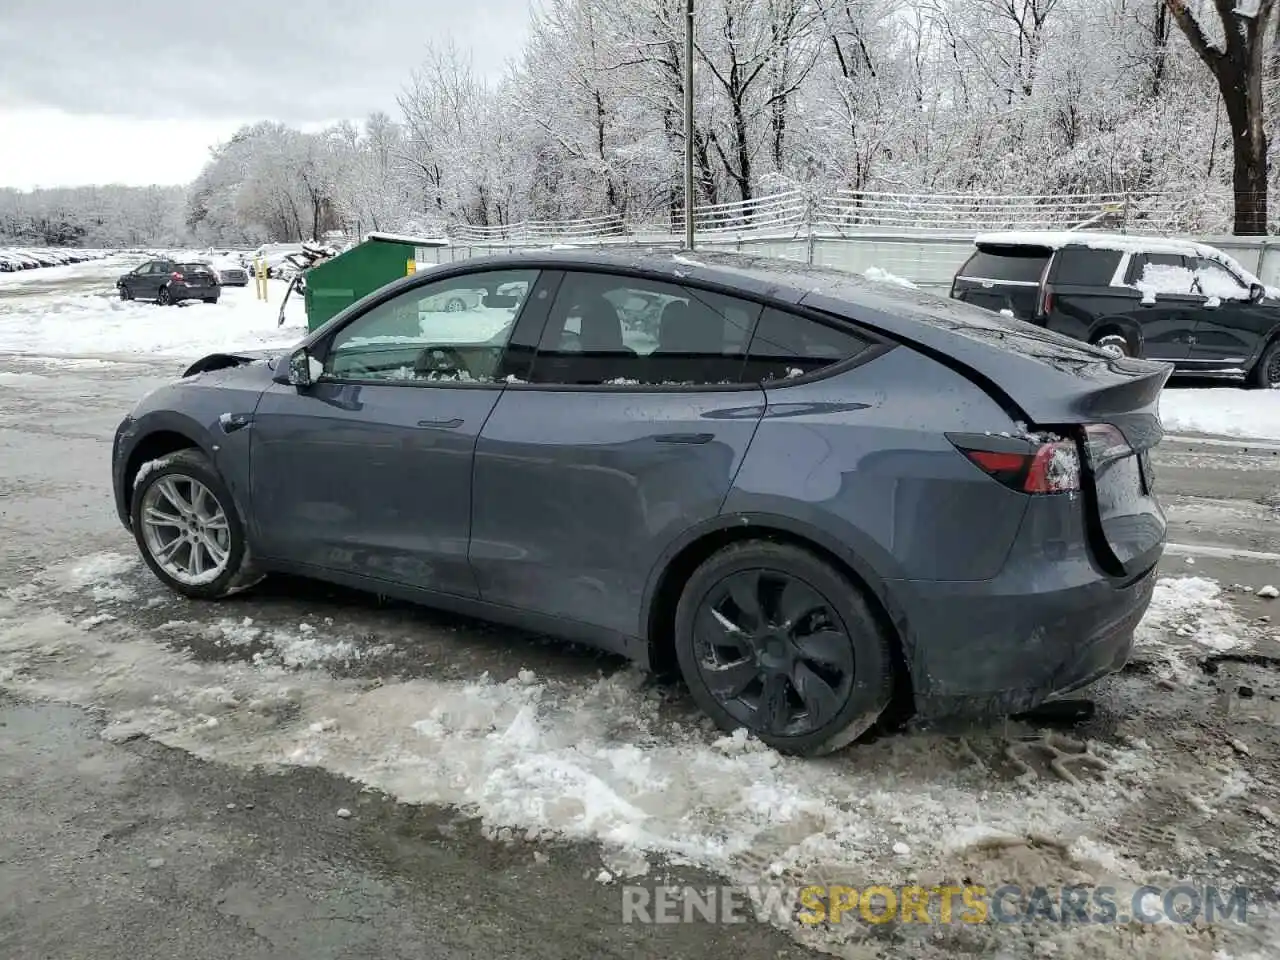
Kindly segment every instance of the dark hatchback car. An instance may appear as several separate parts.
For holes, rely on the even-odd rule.
[[[1242,381],[1256,387],[1280,387],[1280,299],[1231,258],[1215,248],[1190,241],[1078,232],[985,234],[976,238],[975,251],[955,275],[950,295],[956,299],[1008,314],[1093,344],[1115,354],[1173,363],[1178,374]]]
[[[218,274],[209,263],[201,262],[177,262],[169,260],[153,260],[145,263],[119,278],[116,284],[121,300],[152,300],[161,305],[176,304],[186,300],[202,300],[207,303],[216,303],[220,297],[221,286]]]
[[[221,598],[276,570],[309,576],[590,643],[660,669],[677,665],[698,704],[724,729],[744,728],[788,753],[830,752],[862,734],[889,708],[926,719],[1018,712],[1119,669],[1150,599],[1167,525],[1154,491],[1148,453],[1163,435],[1155,408],[1170,367],[1107,355],[1072,340],[938,296],[776,259],[555,251],[480,258],[425,270],[373,293],[324,324],[286,357],[212,355],[142,400],[117,429],[112,468],[117,509],[155,575],[172,589],[194,598]],[[619,306],[635,300],[662,304],[657,326],[625,322]],[[456,290],[479,291],[479,304],[452,313],[440,305]]]

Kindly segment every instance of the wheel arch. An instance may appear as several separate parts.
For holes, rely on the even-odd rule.
[[[1113,334],[1123,336],[1135,349],[1134,356],[1141,356],[1144,343],[1140,324],[1131,317],[1123,316],[1108,316],[1095,321],[1088,333],[1088,342],[1093,345],[1102,337]]]
[[[889,635],[894,653],[895,692],[889,714],[909,712],[914,690],[911,668],[913,650],[905,610],[889,581],[855,552],[825,532],[799,521],[781,515],[737,513],[719,516],[688,531],[666,549],[649,577],[642,605],[642,622],[650,666],[659,673],[676,670],[673,633],[676,607],[683,587],[694,570],[716,551],[730,544],[755,539],[785,543],[805,549],[818,556],[861,588],[876,619]]]
[[[204,429],[193,419],[168,411],[159,411],[139,420],[134,432],[135,438],[130,446],[123,470],[122,481],[126,502],[131,501],[135,479],[143,464],[184,449],[197,449],[212,461],[214,457]]]

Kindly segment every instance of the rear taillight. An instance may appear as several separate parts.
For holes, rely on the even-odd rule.
[[[1015,490],[1030,494],[1072,493],[1080,490],[1080,463],[1077,445],[1073,440],[1058,440],[1042,442],[1007,439],[1000,443],[995,439],[951,436],[951,441],[969,460],[994,479]],[[1014,451],[1013,446],[1026,448]]]
[[[171,280],[178,281],[184,280],[184,275],[180,272],[175,271],[171,275]]]
[[[1134,451],[1122,433],[1113,424],[1089,424],[1084,427],[1085,441],[1085,451],[1091,468],[1096,472],[1110,462],[1123,459],[1133,455]]]

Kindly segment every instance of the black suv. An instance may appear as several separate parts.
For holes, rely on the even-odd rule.
[[[954,276],[950,296],[1086,341],[1110,353],[1173,363],[1177,374],[1240,380],[1258,387],[1280,387],[1280,292],[1265,287],[1231,258],[1212,247],[1189,241],[1082,232],[1052,233],[985,234],[975,239],[976,250]]]
[[[119,278],[116,285],[122,300],[153,300],[162,305],[176,304],[185,300],[197,299],[216,304],[220,296],[221,286],[218,275],[211,264],[203,262],[177,262],[169,260],[155,260],[147,262]]]

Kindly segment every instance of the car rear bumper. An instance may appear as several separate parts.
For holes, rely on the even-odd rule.
[[[916,647],[912,667],[917,717],[922,721],[1004,716],[1023,712],[1058,696],[1067,694],[1122,668],[1130,655],[1136,628],[1150,604],[1157,572],[1154,567],[1133,580],[1118,586],[1099,577],[1095,582],[1029,592],[1002,592],[996,580],[979,583],[912,583],[920,605],[911,625]]]
[[[1156,566],[1164,550],[1164,519],[1159,510],[1146,524],[1159,524],[1146,537],[1151,546],[1131,561],[1129,577],[1115,578],[1102,571],[1084,524],[1088,504],[1084,497],[1060,495],[1033,499],[1001,572],[991,579],[963,581],[901,580],[886,583],[905,615],[904,637],[918,716],[921,720],[985,717],[1018,713],[1077,689],[1123,667],[1132,648],[1134,632],[1150,604],[1156,578]]]

